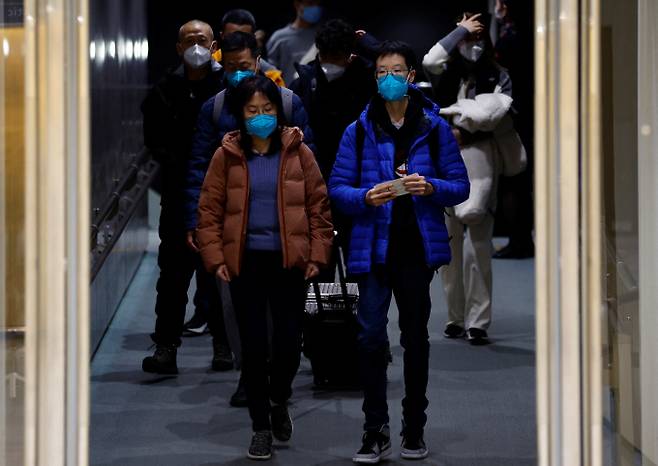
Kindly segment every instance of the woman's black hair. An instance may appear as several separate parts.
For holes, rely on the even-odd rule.
[[[237,122],[241,135],[240,145],[248,157],[252,154],[252,137],[247,133],[244,112],[244,108],[251,99],[257,93],[261,93],[275,106],[277,114],[277,127],[271,136],[270,152],[281,149],[281,128],[287,124],[283,110],[282,100],[280,91],[277,85],[271,80],[265,76],[257,75],[242,79],[236,88],[231,92],[230,109]]]

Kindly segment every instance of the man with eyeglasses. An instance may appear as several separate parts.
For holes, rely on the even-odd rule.
[[[348,271],[357,276],[360,298],[357,317],[360,325],[358,337],[359,363],[364,392],[365,431],[361,447],[353,457],[353,462],[375,464],[391,453],[386,386],[387,314],[393,293],[399,310],[400,343],[404,351],[405,396],[402,402],[403,416],[401,457],[405,459],[423,459],[429,454],[423,438],[426,421],[429,350],[428,322],[431,310],[430,284],[436,270],[450,262],[449,237],[444,223],[443,208],[464,202],[469,196],[469,179],[455,139],[448,123],[439,116],[439,109],[414,86],[416,56],[408,45],[400,42],[383,42],[377,59],[375,75],[379,94],[372,99],[357,121],[351,124],[344,133],[329,182],[329,191],[333,206],[353,218],[348,265]]]

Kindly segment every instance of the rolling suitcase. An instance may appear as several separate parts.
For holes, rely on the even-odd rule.
[[[336,264],[340,283],[320,283],[312,280],[307,294],[304,330],[304,354],[310,360],[315,386],[320,388],[359,388],[357,345],[358,322],[356,316],[359,297],[358,288],[355,283],[346,283],[341,251],[339,247],[336,252]]]

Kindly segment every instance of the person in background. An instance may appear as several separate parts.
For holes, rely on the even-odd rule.
[[[320,0],[294,0],[294,5],[296,12],[296,18],[292,23],[274,32],[268,41],[266,47],[268,60],[275,66],[282,71],[284,81],[289,83],[293,81],[296,73],[295,66],[314,44],[316,32],[316,25],[321,21],[323,12]]]
[[[256,30],[256,22],[252,13],[244,9],[234,9],[226,12],[221,21],[220,44],[224,37],[237,31],[253,34],[257,40],[259,51],[263,48],[262,43],[264,32],[261,30]],[[260,71],[267,77],[273,80],[280,87],[286,86],[282,76],[282,72],[273,65],[262,58],[260,60]],[[222,63],[222,49],[219,47],[212,57],[218,62]],[[261,35],[260,43],[258,42]]]
[[[226,37],[235,32],[241,32],[255,35],[255,30],[256,24],[254,16],[247,10],[241,9],[234,9],[227,12],[223,17],[221,23],[221,29],[219,34],[220,42]],[[207,327],[208,316],[206,315],[205,308],[198,307],[189,321],[184,324],[184,331],[183,335],[193,336],[202,334]],[[284,86],[285,84],[282,78],[281,71],[261,58],[259,61],[259,70],[266,76],[271,79],[279,86]],[[222,50],[218,47],[212,55],[213,59],[217,62],[222,62]],[[222,76],[225,71],[223,69]],[[191,246],[193,250],[193,243]]]
[[[209,98],[202,106],[197,121],[188,165],[186,171],[186,180],[184,196],[185,208],[185,223],[188,245],[192,249],[197,247],[195,235],[197,224],[197,210],[201,188],[211,159],[226,133],[239,129],[238,120],[231,110],[235,90],[240,81],[248,77],[260,74],[260,59],[254,34],[237,31],[224,37],[222,43],[223,50],[222,61],[225,73],[224,80],[226,87],[225,91]],[[287,97],[291,114],[287,116],[290,124],[302,129],[303,137],[307,144],[312,143],[312,132],[308,125],[308,117],[301,100],[288,89],[279,87],[279,92]],[[231,406],[246,406],[246,393],[241,378],[235,393],[231,398]],[[221,97],[225,102],[217,112],[216,100]],[[239,349],[233,347],[234,353]],[[286,106],[284,102],[284,114]]]
[[[522,173],[512,177],[501,177],[499,192],[499,208],[509,232],[509,243],[493,256],[498,259],[520,259],[534,257],[534,242],[532,237],[533,219],[532,193],[533,189],[534,105],[534,83],[532,25],[532,3],[519,0],[496,0],[495,14],[498,25],[498,35],[495,45],[495,53],[497,62],[507,69],[514,85],[513,89],[514,107],[514,124],[525,147],[528,159],[528,168]]]
[[[364,31],[355,31],[354,27],[340,19],[334,19],[326,22],[318,29],[315,42],[318,50],[317,55],[313,61],[307,65],[295,64],[299,77],[289,86],[302,100],[309,115],[309,123],[313,131],[316,159],[325,180],[328,180],[333,167],[341,138],[348,125],[357,119],[369,101],[377,93],[377,86],[372,78],[377,52],[369,49],[366,57],[355,55],[357,48],[364,50],[362,43],[372,47],[374,40],[366,40]],[[347,255],[350,224],[348,219],[344,217],[338,212],[331,212],[337,232],[336,241]],[[321,281],[334,282],[335,268],[333,264],[322,274]]]
[[[423,433],[426,422],[429,346],[428,323],[431,311],[430,284],[436,270],[450,262],[449,236],[443,218],[443,207],[458,204],[468,198],[469,182],[464,164],[450,126],[439,115],[439,108],[412,85],[416,72],[416,57],[409,45],[399,42],[383,42],[377,59],[375,76],[379,93],[370,102],[357,121],[351,124],[344,133],[329,182],[330,197],[334,207],[353,219],[347,270],[357,277],[360,298],[357,316],[360,328],[358,334],[359,364],[364,393],[363,409],[365,421],[361,447],[353,457],[353,462],[375,464],[391,453],[387,392],[387,315],[393,293],[399,310],[400,342],[403,349],[405,395],[403,400],[402,457],[406,459],[422,459],[428,455]]]
[[[349,124],[356,120],[369,101],[377,92],[376,84],[372,78],[374,72],[373,53],[366,57],[355,55],[359,36],[353,26],[340,19],[326,21],[318,30],[315,41],[318,49],[317,58],[307,65],[295,64],[299,77],[289,86],[302,100],[309,115],[309,123],[312,129],[316,148],[315,155],[324,177],[328,179],[332,169],[341,137]]]
[[[504,105],[511,105],[512,83],[506,71],[495,62],[493,50],[482,15],[468,12],[463,14],[455,29],[435,44],[424,57],[423,64],[432,81],[433,87],[444,112],[454,109],[465,101],[478,110],[475,115],[459,114],[462,118],[451,118],[453,130],[469,170],[472,186],[469,202],[448,210],[447,221],[453,260],[449,266],[440,270],[448,306],[449,318],[443,333],[448,338],[459,338],[466,336],[472,345],[483,345],[489,343],[488,331],[492,317],[492,241],[498,168],[494,130],[508,110],[500,111]],[[485,94],[489,105],[483,105]]]
[[[206,268],[230,284],[231,295],[238,320],[243,351],[242,368],[253,432],[247,455],[250,459],[264,460],[272,457],[272,435],[281,442],[290,440],[293,428],[287,404],[292,392],[292,383],[299,366],[301,354],[301,334],[307,280],[317,275],[321,266],[326,265],[330,255],[333,232],[326,188],[312,152],[303,142],[300,129],[286,127],[281,96],[274,83],[261,75],[243,79],[236,88],[233,103],[239,130],[227,134],[212,160],[203,185],[199,206],[198,241]],[[271,356],[268,341],[268,306],[272,317]]]
[[[151,336],[156,345],[155,354],[143,360],[143,371],[162,374],[174,374],[178,373],[177,360],[177,349],[180,345],[186,309],[188,290],[192,276],[196,274],[197,289],[194,298],[197,312],[207,316],[213,336],[213,354],[212,367],[216,370],[227,370],[233,367],[231,353],[228,345],[220,310],[220,300],[214,277],[203,269],[198,252],[187,249],[183,195],[186,171],[195,125],[202,103],[223,88],[221,66],[210,58],[216,47],[211,27],[202,21],[194,20],[183,25],[180,29],[176,47],[182,63],[155,85],[142,104],[145,143],[160,165],[163,184],[159,233],[161,241],[158,254],[160,274],[157,284],[156,315],[155,331]]]

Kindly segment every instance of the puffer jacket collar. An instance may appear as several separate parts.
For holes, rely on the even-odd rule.
[[[297,150],[302,142],[302,133],[300,129],[296,127],[284,127],[281,132],[282,146],[281,151],[283,155]],[[240,143],[241,134],[239,130],[235,130],[226,134],[222,142],[222,147],[227,155],[239,158],[244,159],[245,155]]]
[[[410,84],[408,92],[410,98],[420,100],[425,115],[422,119],[414,139],[419,140],[429,133],[435,126],[439,125],[440,116],[439,115],[440,107],[434,102],[427,98],[423,92],[414,84]],[[360,115],[359,119],[365,130],[366,138],[371,138],[374,143],[376,139],[381,139],[385,134],[379,126],[372,118],[372,102],[370,102]],[[379,94],[372,99],[381,99]]]

